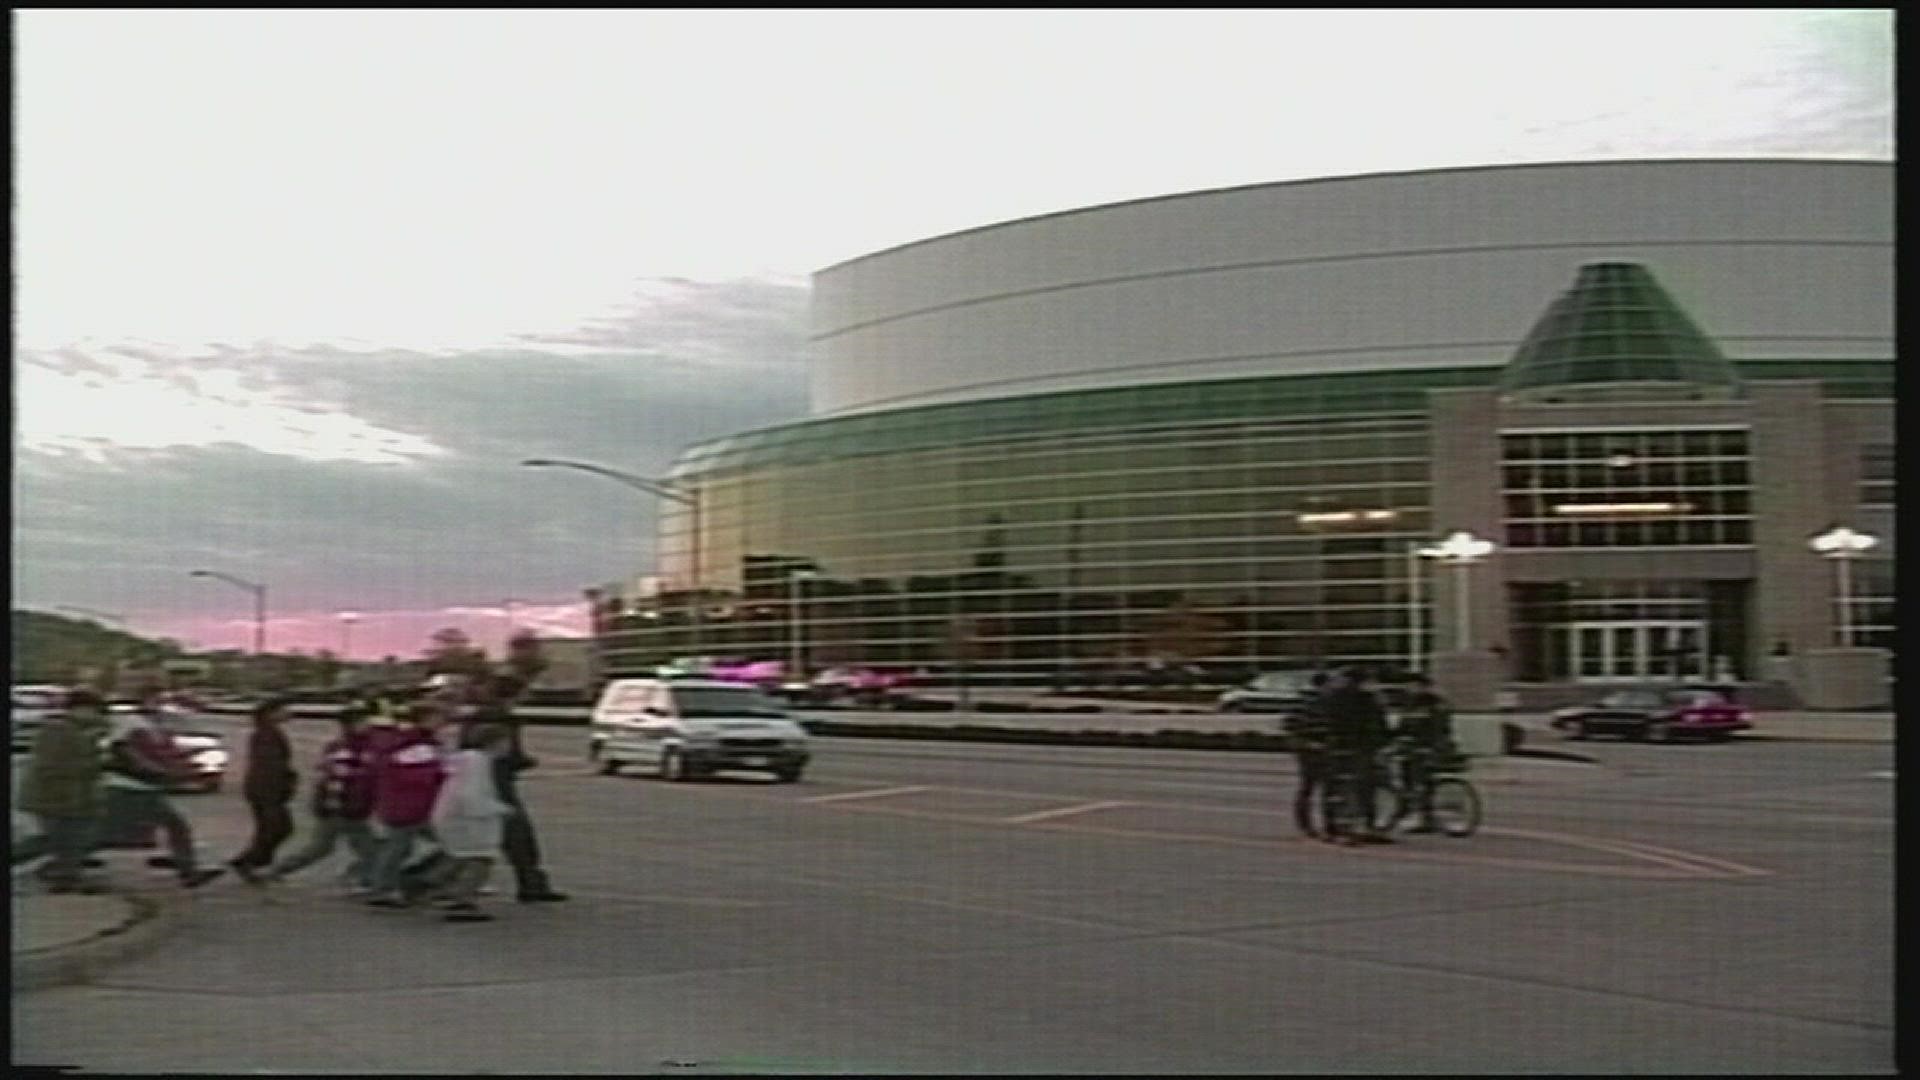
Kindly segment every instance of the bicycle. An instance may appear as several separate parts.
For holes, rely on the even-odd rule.
[[[1390,744],[1374,754],[1367,764],[1374,772],[1373,812],[1364,831],[1357,810],[1349,796],[1356,780],[1350,771],[1332,778],[1322,789],[1315,826],[1323,836],[1353,836],[1365,831],[1383,834],[1392,832],[1417,812],[1417,792],[1407,779],[1406,761],[1411,752],[1402,745]],[[1474,834],[1483,820],[1483,801],[1476,787],[1463,775],[1467,767],[1466,758],[1457,754],[1440,756],[1426,772],[1432,787],[1432,807],[1435,824],[1447,837],[1463,838]]]
[[[1423,770],[1430,788],[1433,821],[1446,836],[1462,838],[1472,835],[1483,821],[1483,800],[1476,787],[1464,775],[1468,767],[1467,759],[1456,751],[1436,752]],[[1390,833],[1417,812],[1419,792],[1408,776],[1415,771],[1407,767],[1415,755],[1422,752],[1402,744],[1389,744],[1376,759],[1375,765],[1385,774],[1387,782],[1376,789],[1375,828]]]

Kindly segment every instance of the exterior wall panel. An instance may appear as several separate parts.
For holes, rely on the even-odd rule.
[[[1729,354],[1749,359],[1887,358],[1892,355],[1891,167],[1872,163],[1695,161],[1603,163],[1443,171],[1271,185],[1145,201],[1026,220],[919,243],[845,263],[815,275],[815,415],[1154,381],[1502,362],[1581,263],[1606,259],[1645,262]]]

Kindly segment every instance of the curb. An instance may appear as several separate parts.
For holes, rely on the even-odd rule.
[[[185,900],[130,894],[119,894],[131,909],[126,921],[78,941],[13,954],[11,971],[13,992],[18,993],[89,981],[107,967],[148,952],[180,923]]]
[[[1523,745],[1508,752],[1507,756],[1569,761],[1585,764],[1600,764],[1599,760],[1589,755],[1573,751],[1527,747]]]
[[[1740,733],[1735,735],[1734,741],[1771,742],[1794,742],[1836,745],[1841,744],[1891,745],[1896,741],[1891,735],[1884,737],[1871,736],[1863,737],[1851,737],[1813,734],[1797,735],[1766,733]]]

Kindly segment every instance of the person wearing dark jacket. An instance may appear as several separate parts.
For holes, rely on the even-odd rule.
[[[1323,707],[1328,679],[1325,672],[1316,672],[1311,679],[1311,685],[1302,703],[1286,716],[1284,724],[1295,756],[1299,780],[1293,800],[1293,814],[1297,829],[1305,836],[1317,839],[1331,839],[1314,826],[1314,800],[1321,797],[1329,776],[1329,723]]]
[[[1395,734],[1403,746],[1404,787],[1413,795],[1418,822],[1411,832],[1428,833],[1439,831],[1433,808],[1435,770],[1441,762],[1457,753],[1451,729],[1451,709],[1444,697],[1435,692],[1427,676],[1416,674],[1412,678],[1408,696]]]
[[[283,728],[286,715],[286,703],[271,699],[256,707],[253,718],[254,726],[248,742],[248,759],[241,789],[253,820],[253,834],[248,846],[227,863],[234,873],[252,885],[262,882],[258,871],[271,865],[276,851],[294,831],[289,805],[295,792],[296,775],[291,765],[291,747]]]
[[[266,880],[276,881],[326,858],[343,839],[355,857],[348,875],[361,892],[369,890],[377,843],[369,823],[374,803],[370,737],[363,724],[370,712],[364,705],[351,705],[338,716],[339,734],[323,748],[312,802],[315,830],[309,843],[277,864],[264,875]]]
[[[1376,756],[1389,740],[1390,732],[1384,707],[1369,685],[1367,672],[1358,666],[1344,670],[1326,696],[1326,713],[1329,720],[1335,773],[1350,802],[1350,809],[1361,830],[1357,836],[1339,838],[1345,842],[1392,843],[1392,839],[1373,829],[1376,780],[1374,765]]]
[[[548,875],[541,864],[541,854],[533,824],[517,789],[518,774],[537,765],[537,760],[526,753],[522,740],[521,724],[512,716],[512,704],[524,687],[518,678],[503,674],[482,685],[472,717],[474,723],[502,725],[509,734],[506,751],[493,759],[493,779],[499,799],[512,809],[504,821],[502,852],[515,874],[517,898],[522,903],[556,902],[567,900],[569,895],[553,889]]]

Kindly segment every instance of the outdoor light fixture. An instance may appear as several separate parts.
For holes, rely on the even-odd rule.
[[[1303,512],[1296,515],[1296,520],[1302,525],[1325,524],[1344,524],[1359,521],[1380,521],[1393,520],[1399,516],[1397,511],[1388,509]]]
[[[1572,503],[1556,504],[1553,508],[1554,513],[1565,515],[1615,515],[1684,513],[1692,510],[1692,504],[1683,502],[1643,502],[1639,503]]]
[[[1877,537],[1841,525],[1810,539],[1809,547],[1835,564],[1840,605],[1839,636],[1842,647],[1852,645],[1850,562],[1878,544]]]
[[[340,611],[336,616],[341,626],[341,650],[340,655],[343,660],[350,658],[352,626],[361,618],[360,613],[353,611]]]
[[[255,600],[253,652],[256,657],[264,655],[267,593],[267,586],[262,583],[256,583],[217,571],[196,569],[189,572],[189,576],[219,580],[250,592]]]
[[[692,646],[697,652],[701,644],[704,619],[698,597],[701,586],[702,527],[700,502],[697,493],[674,482],[648,478],[591,463],[560,459],[530,458],[519,462],[525,468],[564,468],[598,475],[634,489],[689,508],[691,533],[689,547],[691,586],[688,591]]]
[[[1470,566],[1493,552],[1496,546],[1492,541],[1476,537],[1466,531],[1456,531],[1438,543],[1416,549],[1416,555],[1452,565],[1456,568],[1457,596],[1457,648],[1463,652],[1467,651],[1470,641],[1469,604],[1469,585],[1468,576]]]

